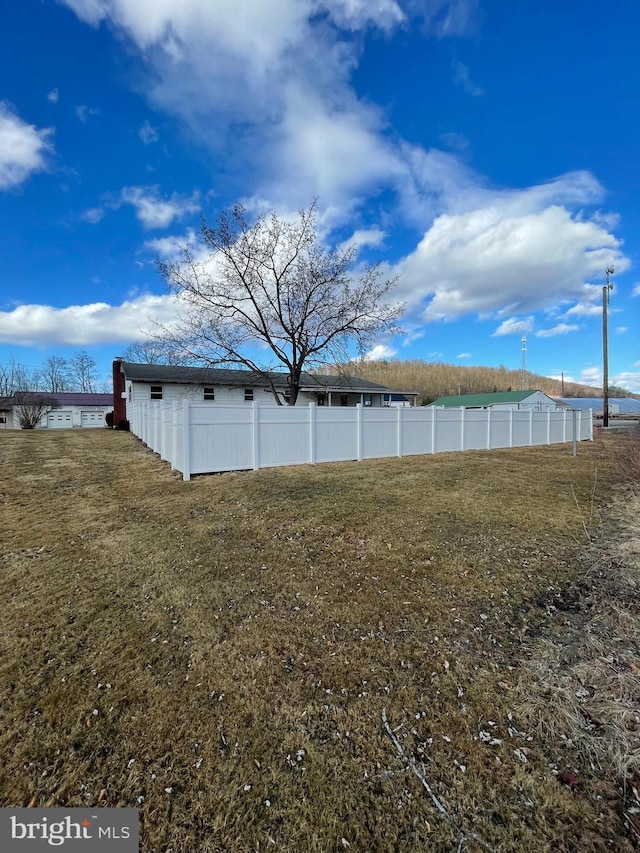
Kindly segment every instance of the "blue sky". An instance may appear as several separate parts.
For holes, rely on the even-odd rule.
[[[0,44],[0,364],[12,359],[35,368],[51,355],[67,357],[84,348],[96,359],[101,376],[108,379],[111,361],[155,319],[169,321],[175,309],[153,261],[188,241],[196,246],[201,212],[209,220],[239,200],[251,211],[275,210],[286,216],[318,198],[322,231],[328,241],[358,240],[362,260],[380,260],[398,280],[398,294],[407,304],[403,336],[380,340],[372,355],[520,368],[522,335],[526,335],[529,370],[597,384],[602,375],[602,290],[605,266],[616,264],[609,319],[610,379],[640,394],[640,354],[637,342],[640,295],[640,68],[637,57],[640,5],[626,0],[509,0],[52,0],[22,0],[6,10]]]

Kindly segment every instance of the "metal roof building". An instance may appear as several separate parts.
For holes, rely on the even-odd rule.
[[[536,411],[555,410],[564,406],[542,392],[538,390],[524,390],[477,394],[471,394],[442,397],[429,404],[437,408],[447,408],[460,407],[476,409],[483,409],[488,408],[506,410],[532,410]]]
[[[622,415],[640,417],[640,400],[633,398],[613,398],[609,397],[609,416],[618,416]],[[603,397],[590,397],[588,398],[560,398],[560,402],[566,404],[572,408],[584,410],[592,409],[594,416],[602,416],[603,412]]]

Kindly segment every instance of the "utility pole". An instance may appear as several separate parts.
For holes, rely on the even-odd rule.
[[[603,427],[608,427],[609,419],[609,400],[608,377],[608,339],[607,316],[607,309],[609,301],[609,292],[613,289],[613,285],[610,280],[610,276],[614,273],[614,266],[612,265],[605,268],[605,284],[603,287]]]
[[[527,344],[527,340],[526,336],[522,336],[521,342],[522,344],[522,355],[521,378],[521,390],[526,390],[527,380],[527,369],[526,360]]]

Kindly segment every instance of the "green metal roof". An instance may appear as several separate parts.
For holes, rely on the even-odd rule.
[[[511,391],[481,394],[475,394],[451,396],[443,397],[434,401],[430,406],[457,407],[486,407],[502,403],[517,403],[522,401],[536,392],[536,388],[532,390]]]

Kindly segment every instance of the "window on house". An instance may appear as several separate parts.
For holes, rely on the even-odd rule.
[[[365,407],[369,407],[372,406],[372,395],[370,394],[364,394],[363,397],[363,402]]]
[[[317,397],[317,405],[320,406],[325,406],[326,404],[326,395],[324,394],[318,394]]]
[[[253,401],[254,397],[254,392],[252,388],[245,388],[244,391],[244,397],[245,401]]]
[[[341,395],[340,396],[340,405],[343,406],[348,406],[348,396],[347,394],[343,394]]]
[[[203,392],[203,398],[206,402],[208,400],[210,401],[215,399],[215,391],[213,387],[204,387]]]
[[[150,400],[163,400],[163,389],[162,385],[150,385]]]
[[[7,420],[5,416],[4,415],[0,415],[0,423],[4,424],[5,422],[6,424]]]

